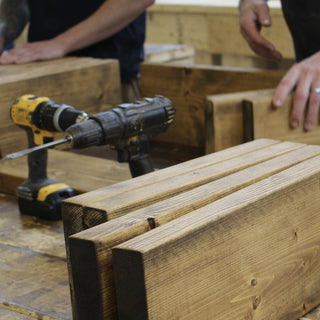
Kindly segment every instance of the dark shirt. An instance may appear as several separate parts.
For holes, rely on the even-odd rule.
[[[281,0],[283,13],[292,36],[296,55],[296,60],[300,61],[310,56],[320,50],[320,38],[319,34],[320,30],[320,0]]]
[[[65,31],[71,27],[85,19],[90,15],[94,13],[105,0],[28,0],[30,11],[30,23],[28,37],[28,41],[38,41],[50,39]],[[121,80],[127,80],[136,78],[140,70],[140,64],[144,59],[144,52],[143,47],[145,38],[146,18],[146,13],[144,12],[130,24],[119,32],[107,39],[80,50],[75,51],[69,54],[73,56],[87,56],[97,58],[103,58],[118,59],[120,64]]]

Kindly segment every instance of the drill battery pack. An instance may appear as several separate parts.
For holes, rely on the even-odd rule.
[[[18,202],[20,213],[33,216],[44,219],[49,220],[57,220],[61,219],[61,205],[62,201],[66,199],[76,195],[75,191],[64,183],[57,182],[53,182],[39,189],[29,185],[24,184],[18,187],[16,191],[16,195],[18,196]]]

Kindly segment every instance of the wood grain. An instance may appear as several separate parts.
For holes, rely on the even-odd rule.
[[[100,225],[74,235],[69,238],[70,256],[76,306],[78,319],[86,319],[90,316],[94,319],[117,319],[114,281],[112,269],[112,248],[116,245],[148,231],[153,228],[158,227],[189,212],[193,211],[229,194],[289,167],[299,162],[320,154],[320,148],[316,146],[305,146],[296,150],[229,175],[166,200],[159,201],[151,205]]]
[[[272,106],[272,100],[274,91],[270,90],[259,96],[258,95],[249,97],[244,100],[244,105],[243,105],[247,115],[244,119],[244,126],[251,127],[253,131],[245,133],[244,141],[249,141],[253,139],[258,139],[262,137],[269,138],[275,138],[287,141],[295,141],[310,144],[320,144],[319,138],[320,126],[318,122],[311,131],[304,131],[304,123],[305,113],[299,126],[293,129],[290,125],[290,116],[293,100],[292,96],[288,97],[282,107],[277,109]]]
[[[203,66],[183,66],[145,63],[141,67],[141,88],[143,96],[153,96],[156,94],[161,94],[169,98],[173,103],[176,109],[176,119],[165,134],[155,138],[155,141],[173,142],[181,145],[199,148],[199,155],[203,155],[206,141],[205,128],[205,109],[204,105],[205,97],[209,95],[270,88],[275,88],[282,77],[284,73],[280,71],[272,71],[252,69]]]
[[[320,281],[318,269],[320,258],[318,247],[320,243],[319,231],[320,219],[318,212],[319,202],[320,157],[315,157],[229,195],[209,205],[117,246],[112,252],[119,313],[119,319],[170,319],[177,318],[192,319],[196,318],[233,319],[255,318],[264,319],[292,319],[299,318],[319,304],[320,296]]]

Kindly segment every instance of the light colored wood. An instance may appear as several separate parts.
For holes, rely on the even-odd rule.
[[[189,3],[183,2],[178,3],[169,1],[159,1],[154,5],[148,8],[147,23],[148,24],[146,42],[152,43],[192,44],[196,51],[196,63],[202,63],[197,56],[198,51],[210,54],[231,54],[235,56],[256,56],[250,48],[239,32],[239,20],[238,1],[229,2],[213,1]],[[275,5],[269,1],[271,18],[272,18],[272,27],[268,28],[263,28],[262,33],[282,53],[284,58],[294,58],[294,53],[292,40],[281,10],[279,4]]]
[[[318,305],[320,300],[320,279],[318,269],[320,258],[317,248],[320,244],[319,228],[320,220],[318,209],[320,205],[319,190],[320,168],[320,157],[315,157],[231,194],[204,207],[128,241],[114,248],[112,254],[118,303],[119,319],[171,319],[176,318],[193,319],[197,318],[232,319],[254,318],[261,319],[297,319]]]
[[[146,63],[141,66],[141,88],[143,96],[153,96],[157,94],[161,94],[169,98],[173,103],[176,109],[176,117],[174,122],[170,127],[168,131],[160,136],[155,138],[155,141],[161,141],[169,143],[174,143],[199,149],[199,155],[203,155],[206,141],[205,128],[204,103],[205,97],[209,95],[271,88],[274,89],[284,74],[282,71],[277,71],[250,69],[202,66],[184,67],[183,66]]]
[[[194,48],[190,45],[168,44],[156,44],[148,43],[144,45],[145,53],[145,62],[169,63],[192,64],[194,63],[194,56],[195,52]]]
[[[32,94],[47,97],[59,103],[69,104],[77,109],[85,111],[90,114],[106,110],[109,106],[121,103],[121,96],[120,79],[117,60],[113,60],[86,58],[70,58],[72,57],[47,61],[42,61],[20,65],[0,65],[0,109],[3,115],[0,119],[1,151],[3,155],[23,149],[27,147],[27,140],[25,131],[20,128],[12,122],[9,113],[10,107],[17,97],[27,94]]]
[[[295,141],[310,144],[320,144],[319,135],[320,131],[320,127],[318,123],[316,125],[311,131],[305,131],[303,127],[304,123],[304,119],[303,118],[298,128],[293,129],[289,124],[293,98],[291,97],[287,98],[284,104],[281,108],[277,109],[272,106],[272,100],[274,92],[273,90],[265,92],[267,93],[250,97],[244,101],[244,106],[248,117],[244,117],[244,126],[252,127],[252,136],[245,137],[245,141],[253,139],[257,139],[262,137],[267,138],[279,139],[289,141]]]
[[[105,319],[116,319],[116,309],[114,281],[112,270],[112,258],[111,251],[114,246],[148,231],[154,227],[158,227],[172,220],[197,209],[240,189],[307,159],[320,154],[320,146],[302,146],[295,150],[229,175],[165,200],[158,201],[151,205],[135,211],[118,218],[76,234],[69,238],[69,243],[72,274],[73,278],[75,299],[78,319],[86,319],[90,316],[94,319],[99,318],[99,314],[103,314]],[[252,153],[250,157],[256,157],[256,153]]]
[[[75,153],[49,149],[48,152],[48,160],[47,171],[48,177],[67,184],[71,187],[78,193],[82,193],[90,191],[122,181],[130,179],[131,176],[128,163],[120,163],[116,161],[89,156],[76,154]],[[15,194],[16,189],[28,176],[27,157],[23,157],[12,160],[0,161],[0,192],[11,194]]]

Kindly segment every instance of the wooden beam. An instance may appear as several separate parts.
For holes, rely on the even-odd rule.
[[[320,222],[319,209],[320,203],[319,190],[320,168],[320,157],[318,156],[233,193],[204,207],[124,243],[113,249],[112,253],[119,314],[119,319],[128,319],[177,318],[192,319],[196,318],[233,319],[249,318],[294,319],[300,317],[320,303],[320,278],[318,270],[320,259],[317,248],[320,244],[319,228]]]
[[[165,200],[160,200],[151,205],[137,210],[118,218],[76,234],[69,238],[69,246],[75,305],[78,320],[86,319],[90,316],[94,319],[116,319],[116,308],[114,280],[112,270],[112,258],[111,251],[114,246],[161,225],[215,201],[227,195],[309,158],[320,154],[320,146],[301,146],[299,148],[261,163],[226,176]],[[258,157],[257,153],[251,153],[251,157]]]

